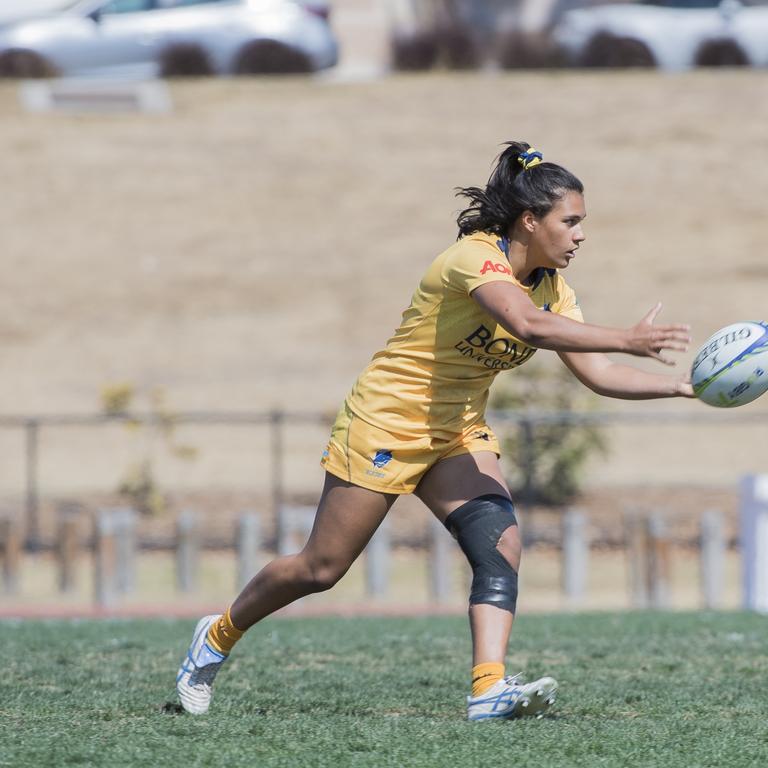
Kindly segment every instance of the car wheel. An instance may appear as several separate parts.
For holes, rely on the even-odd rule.
[[[159,68],[161,77],[200,77],[212,75],[213,71],[208,54],[200,46],[193,44],[177,44],[168,47],[160,53]]]
[[[305,74],[311,72],[313,68],[309,58],[302,52],[275,41],[267,40],[262,40],[249,43],[244,46],[238,55],[234,67],[234,73],[238,75],[288,74]]]
[[[391,39],[391,56],[393,69],[403,71],[422,71],[430,69],[436,65],[439,51],[436,36],[433,32],[421,32],[409,35],[397,34]]]
[[[709,67],[725,67],[748,66],[750,63],[744,51],[735,41],[728,39],[714,39],[702,43],[695,56],[695,62],[698,66]]]
[[[642,68],[655,67],[656,63],[654,56],[646,44],[639,40],[632,38],[615,36],[608,33],[600,33],[593,38],[584,49],[579,63],[585,67],[608,68],[615,68],[638,67]]]
[[[455,25],[437,29],[436,35],[438,47],[438,56],[449,70],[466,70],[477,69],[481,63],[480,51],[476,41],[470,34]]]
[[[0,54],[0,77],[11,78],[28,78],[32,79],[53,77],[57,74],[55,69],[45,58],[31,51],[17,50],[9,50]]]
[[[501,36],[497,44],[497,58],[500,67],[505,70],[518,69],[533,69],[563,67],[567,63],[564,51],[544,35],[528,34],[515,31],[511,31]]]

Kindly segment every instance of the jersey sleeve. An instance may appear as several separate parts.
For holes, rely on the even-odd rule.
[[[443,264],[441,272],[441,280],[445,287],[467,295],[480,286],[493,281],[509,282],[521,288],[520,284],[512,274],[507,258],[500,245],[497,247],[490,242],[466,238],[460,242]]]
[[[574,291],[571,287],[567,285],[563,278],[558,273],[557,282],[557,293],[558,297],[551,307],[552,311],[573,320],[580,322],[584,322],[582,311]]]

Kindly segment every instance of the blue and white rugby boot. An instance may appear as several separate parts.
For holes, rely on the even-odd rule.
[[[520,675],[502,678],[480,696],[467,698],[469,720],[508,719],[526,716],[542,716],[555,700],[558,687],[556,681],[550,677],[544,677],[527,684],[519,680]]]
[[[182,706],[187,712],[197,715],[207,713],[212,695],[212,686],[216,675],[227,657],[212,648],[206,641],[207,634],[211,625],[220,618],[220,615],[210,615],[204,617],[197,623],[191,644],[177,674],[176,681],[176,689]]]

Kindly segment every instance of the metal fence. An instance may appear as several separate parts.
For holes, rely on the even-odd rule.
[[[271,506],[274,519],[279,520],[284,494],[284,431],[288,424],[328,424],[328,414],[275,411],[267,412],[192,412],[180,413],[170,416],[150,413],[74,415],[68,414],[37,416],[10,416],[0,417],[0,430],[14,430],[23,432],[24,457],[23,467],[25,548],[34,550],[40,547],[40,501],[42,492],[39,469],[41,456],[40,439],[42,431],[66,427],[96,428],[115,423],[136,424],[147,427],[167,426],[170,421],[174,425],[193,425],[226,426],[234,428],[258,427],[267,429],[270,461],[269,471]]]
[[[141,547],[138,535],[138,514],[131,508],[99,509],[94,515],[92,535],[86,543],[76,514],[61,514],[53,557],[35,565],[56,578],[38,604],[53,606],[52,593],[81,608],[89,602],[97,610],[110,612],[139,601],[144,610],[164,597],[170,606],[180,598],[199,598],[198,589],[204,581],[202,519],[191,510],[178,515],[170,551],[175,577],[158,582],[156,569],[151,592],[139,588],[140,561],[146,564],[147,551]],[[625,592],[624,607],[669,609],[675,606],[675,591],[682,585],[672,560],[684,554],[675,544],[663,515],[636,510],[623,515],[623,566],[606,560],[605,550],[593,538],[585,513],[573,508],[563,511],[557,546],[548,548],[545,571],[560,573],[557,586],[549,578],[548,599],[559,593],[560,607],[570,609],[598,605],[604,586],[596,590],[595,575],[611,571],[612,599]],[[462,604],[470,574],[446,528],[433,517],[419,553],[411,551],[408,593],[395,589],[395,561],[405,563],[394,544],[388,519],[376,531],[363,554],[362,596],[368,607],[394,599],[403,606],[420,594],[425,605],[448,607]],[[734,605],[735,579],[726,573],[735,556],[728,549],[722,513],[710,510],[701,517],[695,550],[698,578],[689,570],[684,592],[697,592],[696,604],[711,610]],[[765,581],[768,570],[768,525],[768,500],[756,493],[753,500],[744,496],[742,535],[750,536],[742,556],[742,605],[758,610],[767,611]],[[262,537],[260,515],[243,512],[234,522],[229,554],[236,562],[235,583],[227,586],[239,591],[275,551]],[[29,583],[22,584],[22,550],[19,526],[10,518],[0,518],[0,597],[30,596]],[[299,552],[312,526],[314,507],[290,507],[284,510],[285,538],[277,543],[277,555]],[[749,478],[756,491],[766,478]],[[765,527],[762,537],[749,533]],[[540,559],[535,583],[543,573]],[[418,558],[427,568],[413,568]],[[14,615],[12,607],[5,606],[5,615]],[[83,590],[86,571],[90,587]],[[622,591],[622,570],[627,578]]]
[[[71,427],[94,429],[122,423],[156,428],[169,425],[203,428],[225,427],[229,430],[256,428],[267,435],[264,447],[267,454],[266,467],[269,508],[279,540],[282,528],[281,514],[291,490],[286,484],[286,431],[292,427],[327,427],[331,419],[328,413],[293,412],[274,410],[266,412],[189,412],[172,414],[134,413],[111,416],[99,415],[66,415],[0,416],[0,433],[14,432],[22,436],[20,449],[24,457],[16,457],[21,476],[25,548],[35,551],[41,544],[40,521],[41,498],[48,492],[40,477],[40,466],[43,455],[41,435]],[[521,451],[521,463],[529,475],[536,460],[533,443],[537,431],[542,425],[561,424],[583,424],[629,428],[634,436],[643,430],[662,431],[677,426],[689,435],[696,429],[707,429],[707,438],[687,437],[682,449],[690,451],[713,442],[725,461],[733,460],[733,472],[724,476],[735,484],[741,475],[765,470],[764,448],[767,444],[768,412],[755,410],[729,411],[697,408],[688,412],[667,412],[642,409],[620,412],[599,411],[582,413],[565,412],[549,413],[535,411],[489,413],[489,420],[500,433],[517,430]],[[757,455],[758,464],[744,467],[744,460],[732,457],[737,447],[743,449],[748,456]],[[700,474],[705,480],[714,473],[704,466]],[[722,438],[727,434],[739,434],[738,438]],[[657,453],[661,454],[666,445],[658,445]]]

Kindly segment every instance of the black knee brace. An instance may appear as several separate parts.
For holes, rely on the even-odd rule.
[[[473,575],[469,604],[489,604],[515,613],[518,590],[518,574],[496,546],[505,530],[517,524],[513,503],[505,496],[490,494],[472,499],[449,514],[444,524],[457,541],[472,567]]]

